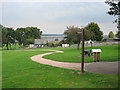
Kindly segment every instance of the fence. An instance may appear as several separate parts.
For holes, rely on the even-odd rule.
[[[95,42],[92,44],[92,46],[98,46],[111,45],[118,45],[120,43],[116,41],[117,42]],[[85,43],[84,46],[87,47],[91,46],[91,45],[90,43]],[[75,45],[71,45],[70,47],[77,47],[77,44],[73,44]],[[81,48],[81,45],[80,46]]]

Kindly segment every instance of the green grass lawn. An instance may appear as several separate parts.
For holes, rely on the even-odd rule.
[[[81,52],[81,48],[80,50],[78,50],[75,48],[59,48],[55,50],[60,50],[65,52],[63,53],[56,53],[49,55],[44,56],[44,58],[45,58],[57,61],[66,62],[77,62],[77,63],[81,62],[81,58],[79,57]],[[118,45],[106,45],[108,46],[104,46],[90,47],[86,47],[85,50],[94,49],[101,49],[102,50],[101,55],[101,60],[99,61],[118,61],[119,60],[118,57]],[[85,57],[85,62],[88,63],[86,62],[90,63],[88,62],[93,62],[93,57]]]
[[[34,49],[37,51],[14,50],[4,51],[2,53],[2,71],[2,87],[5,88],[117,88],[118,86],[118,75],[105,75],[90,73],[87,72],[83,74],[79,74],[76,72],[80,72],[77,70],[72,70],[61,68],[45,65],[33,61],[29,58],[32,56],[48,52],[46,51],[42,51],[39,49]],[[65,51],[68,52],[75,50],[74,48],[66,48]],[[79,51],[74,51],[76,52],[74,53],[78,52],[78,56],[79,55]],[[63,50],[63,48],[60,49]]]
[[[2,87],[2,51],[0,51],[0,90]]]
[[[22,46],[18,45],[12,45],[10,46],[9,44],[8,48],[11,50],[13,50]],[[0,47],[1,51],[3,48],[3,50],[7,50],[7,47],[5,45],[4,47]]]

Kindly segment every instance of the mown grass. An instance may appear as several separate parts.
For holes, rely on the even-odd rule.
[[[8,49],[11,50],[13,50],[22,46],[19,45],[10,45],[12,46],[8,45]],[[0,46],[0,50],[7,50],[7,47],[5,46],[1,47]]]
[[[61,68],[51,66],[47,65],[39,64],[41,63],[33,62],[30,58],[30,57],[38,54],[46,53],[46,51],[42,51],[38,49],[35,49],[36,51],[15,50],[3,51],[2,58],[2,70],[3,68],[2,75],[3,83],[2,81],[3,88],[117,88],[118,86],[118,75],[104,75],[89,73],[87,72],[83,74],[78,74],[79,71],[77,70],[72,70]],[[68,51],[71,51],[68,49],[67,47]]]
[[[65,52],[63,53],[56,53],[49,55],[44,56],[44,58],[45,58],[57,61],[66,62],[78,62],[76,63],[81,62],[81,58],[79,57],[81,52],[81,48],[80,50],[78,50],[75,48],[58,48],[54,50],[60,50]],[[118,61],[119,60],[118,57],[118,45],[105,45],[107,46],[102,46],[90,47],[86,47],[85,50],[94,49],[101,49],[102,50],[101,55],[100,61]],[[85,61],[86,63],[93,62],[93,57],[85,57]]]
[[[0,90],[2,87],[2,51],[0,51]]]

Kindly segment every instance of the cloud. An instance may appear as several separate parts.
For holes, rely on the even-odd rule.
[[[82,21],[96,20],[101,21],[103,19],[106,21],[110,21],[111,19],[111,17],[106,14],[107,8],[103,3],[6,3],[4,4],[3,5],[3,12],[4,16],[6,19],[10,19],[14,21],[14,19],[30,21],[39,21],[39,20],[43,22],[48,21],[59,21],[63,23],[64,21],[79,22],[79,20]],[[106,19],[104,19],[105,17]],[[100,12],[97,12],[98,11]]]
[[[6,26],[10,26],[14,28],[18,27],[27,26],[37,26],[44,30],[45,33],[63,33],[66,27],[67,26],[71,25],[75,25],[79,26],[83,24],[83,25],[89,23],[89,22],[93,22],[100,23],[100,25],[105,33],[108,33],[104,30],[110,30],[110,28],[105,25],[112,25],[112,23],[115,18],[106,14],[106,13],[108,10],[108,6],[105,4],[101,2],[97,3],[99,2],[62,2],[61,3],[55,2],[38,2],[40,3],[32,2],[18,2],[20,3],[14,2],[4,2],[3,5],[3,24]],[[116,26],[115,28],[114,24],[112,29],[116,30]]]

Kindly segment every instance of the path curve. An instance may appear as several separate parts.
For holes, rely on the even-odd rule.
[[[63,62],[55,61],[48,59],[42,58],[43,56],[55,53],[64,53],[64,51],[50,50],[44,50],[47,51],[53,51],[55,52],[43,53],[45,54],[36,55],[31,57],[32,61],[38,62],[39,63],[53,66],[58,67],[64,68],[77,70],[81,70],[81,63],[71,63]],[[84,65],[86,66],[92,63],[85,63]]]
[[[88,63],[84,63],[85,71],[91,72],[99,74],[118,74],[119,73],[118,70],[118,63],[120,63],[120,61],[115,61],[117,62],[96,62]],[[32,60],[39,63],[53,66],[63,68],[72,69],[77,70],[81,70],[81,63],[73,63],[63,62],[55,61],[48,59],[42,58],[43,56],[55,53],[65,53],[63,51],[51,50],[43,50],[46,51],[53,51],[55,52],[43,53],[45,54],[36,55],[31,57]]]

